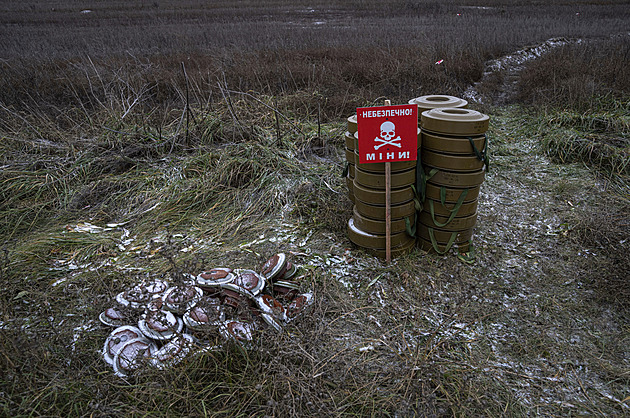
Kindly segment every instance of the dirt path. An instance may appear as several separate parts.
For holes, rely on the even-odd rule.
[[[628,405],[620,403],[624,387],[615,387],[608,378],[611,371],[629,370],[627,346],[622,342],[627,338],[627,313],[619,306],[602,303],[597,293],[597,280],[607,273],[597,270],[597,259],[606,258],[605,252],[578,245],[570,237],[574,219],[587,219],[598,203],[606,201],[606,194],[595,175],[584,167],[552,164],[542,153],[537,143],[519,131],[519,116],[508,113],[494,115],[494,137],[493,170],[489,175],[480,198],[478,242],[480,249],[478,279],[490,294],[488,302],[503,305],[503,314],[485,324],[484,333],[494,357],[490,356],[488,366],[497,377],[511,382],[512,391],[528,407],[545,404],[556,404],[568,412],[579,404],[593,414],[601,401],[617,403],[628,413]]]
[[[533,46],[529,46],[499,58],[487,62],[485,68],[482,79],[467,89],[463,96],[468,100],[474,103],[479,103],[492,104],[498,106],[507,104],[514,96],[516,92],[516,88],[520,74],[526,64],[540,57],[553,49],[567,45],[581,43],[582,39],[552,38]],[[497,76],[501,76],[501,81],[500,85],[490,90],[490,93],[480,93],[479,90],[482,85]]]

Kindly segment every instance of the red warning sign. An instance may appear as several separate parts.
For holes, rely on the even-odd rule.
[[[418,119],[417,115],[418,109],[417,104],[401,105],[375,107],[357,108],[358,141],[359,159],[360,164],[367,163],[390,162],[417,160],[417,127]]]

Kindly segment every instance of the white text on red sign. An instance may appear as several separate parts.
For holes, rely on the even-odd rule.
[[[384,162],[413,161],[417,160],[417,113],[418,109],[416,105],[398,105],[389,106],[362,108],[357,108],[358,142],[359,164]]]
[[[397,156],[395,152],[377,153],[369,153],[365,154],[367,162],[391,161],[394,160],[399,161],[404,160],[408,160],[410,157],[410,151],[404,151],[400,152],[399,151]]]
[[[365,110],[361,113],[362,118],[379,118],[397,116],[411,116],[414,110],[407,108],[403,109],[398,109],[376,110]]]

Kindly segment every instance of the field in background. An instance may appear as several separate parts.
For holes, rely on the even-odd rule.
[[[630,219],[630,43],[628,2],[461,2],[380,1],[208,2],[188,1],[0,2],[0,343],[0,411],[6,415],[323,415],[623,415],[630,411],[630,294],[627,284]],[[477,261],[468,266],[452,255],[437,258],[418,250],[388,267],[350,246],[344,226],[352,211],[341,179],[345,122],[356,106],[381,103],[385,97],[398,104],[428,93],[463,95],[473,87],[480,101],[471,106],[491,115],[492,168],[483,187],[475,238]],[[114,295],[145,274],[172,274],[172,268],[151,246],[165,246],[171,236],[177,251],[179,269],[198,269],[224,265],[258,268],[275,251],[291,252],[304,271],[303,290],[313,290],[318,300],[311,313],[281,335],[263,334],[253,351],[230,346],[164,372],[150,371],[122,382],[99,357],[107,331],[96,319]],[[521,63],[509,59],[513,51],[533,51],[551,37],[562,44]],[[126,224],[117,228],[84,234],[86,223],[103,227],[110,222]],[[511,63],[504,68],[492,68],[492,60]]]
[[[159,124],[165,115],[155,109],[182,105],[185,80],[182,63],[195,93],[189,99],[201,104],[222,99],[217,84],[221,83],[234,90],[276,95],[308,92],[308,98],[289,103],[291,109],[304,116],[313,116],[319,106],[327,120],[336,120],[351,113],[356,106],[385,95],[395,102],[435,91],[457,95],[482,77],[485,61],[555,37],[600,39],[588,79],[598,81],[589,91],[596,94],[629,90],[627,72],[627,40],[610,36],[625,35],[629,13],[626,2],[590,3],[543,2],[525,5],[497,0],[479,6],[475,3],[445,4],[438,2],[393,1],[319,2],[264,3],[250,2],[145,2],[140,8],[129,2],[102,2],[88,10],[73,2],[3,2],[0,52],[2,75],[0,101],[21,110],[26,105],[64,120],[62,112],[69,106],[97,110],[112,93],[116,100],[132,100],[142,93],[134,115],[156,115],[150,123]],[[584,83],[581,64],[553,77]],[[553,94],[544,84],[538,93],[523,91],[523,95],[545,102]],[[607,80],[599,86],[600,68],[606,70]],[[528,79],[529,90],[540,82]],[[547,70],[537,76],[547,79]],[[443,65],[434,64],[443,58]]]

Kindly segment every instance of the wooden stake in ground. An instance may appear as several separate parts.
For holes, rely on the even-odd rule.
[[[386,219],[386,262],[389,263],[391,262],[391,162],[387,161],[385,164],[385,193],[386,213],[385,211]],[[385,100],[385,106],[391,106],[391,100]]]

